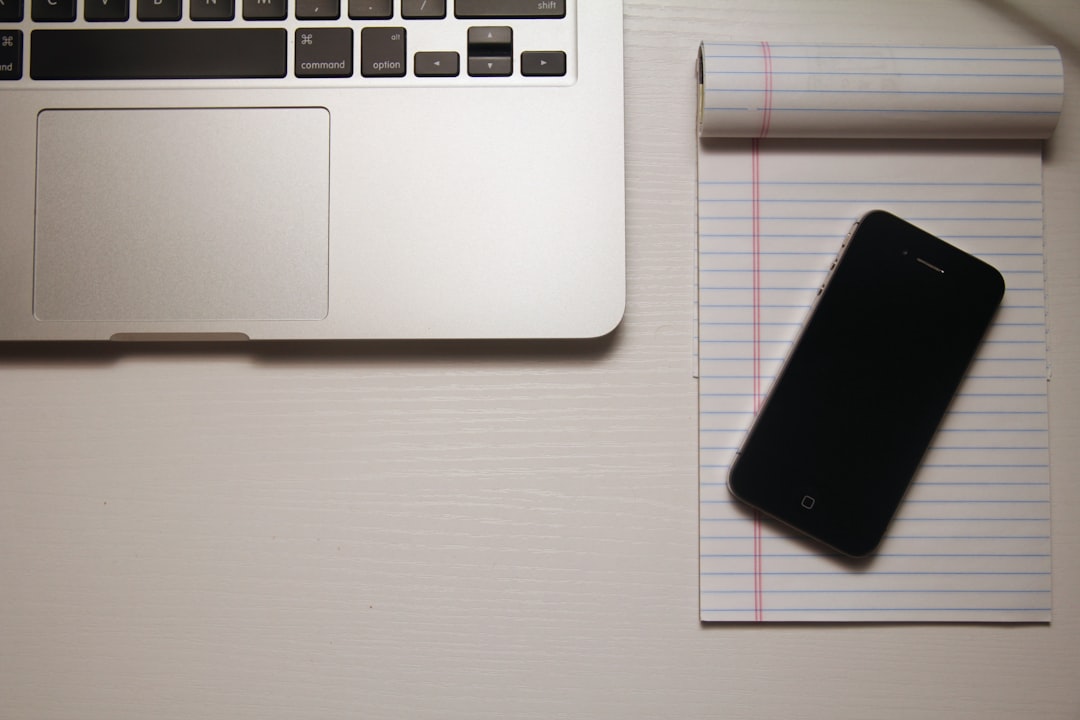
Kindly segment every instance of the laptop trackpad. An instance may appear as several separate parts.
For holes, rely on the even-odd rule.
[[[321,319],[328,313],[329,112],[320,108],[276,109],[49,110],[38,117],[34,313],[39,320],[138,320]]]

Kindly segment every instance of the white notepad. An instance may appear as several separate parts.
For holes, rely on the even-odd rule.
[[[1051,548],[1040,139],[1052,133],[1062,101],[1061,59],[1054,48],[916,48],[725,43],[703,45],[699,152],[698,359],[700,391],[700,618],[706,621],[1049,621],[1051,608]],[[1004,274],[1007,288],[1003,304],[882,545],[872,559],[852,564],[744,507],[725,489],[728,465],[853,221],[871,209],[887,210],[990,262]]]

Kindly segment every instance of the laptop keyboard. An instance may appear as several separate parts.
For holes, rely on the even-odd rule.
[[[507,83],[512,84],[563,84],[573,80],[576,36],[572,0],[0,0],[0,83],[46,81],[205,80],[254,79],[304,84],[334,80],[366,85]]]

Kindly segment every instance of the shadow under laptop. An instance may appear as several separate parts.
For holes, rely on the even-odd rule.
[[[135,358],[233,358],[268,364],[321,364],[392,363],[397,365],[447,363],[596,362],[608,358],[620,342],[621,332],[617,327],[613,332],[597,338],[581,339],[447,340],[405,340],[195,341],[185,340],[62,342],[33,341],[0,343],[0,366],[37,365],[75,366],[112,364]]]

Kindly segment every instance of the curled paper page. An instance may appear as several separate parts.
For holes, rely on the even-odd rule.
[[[725,42],[702,44],[699,55],[699,99],[698,130],[701,137],[914,138],[939,139],[1043,139],[1052,135],[1062,108],[1064,85],[1062,60],[1055,47],[942,47]]]

